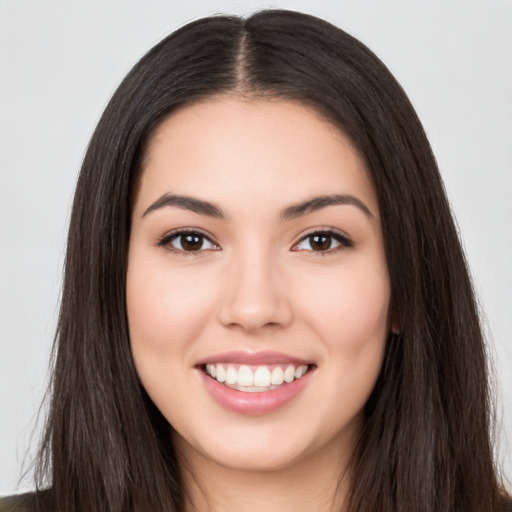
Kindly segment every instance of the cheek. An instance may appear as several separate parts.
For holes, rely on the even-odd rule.
[[[208,309],[214,301],[210,296],[213,289],[197,272],[193,274],[186,269],[177,271],[169,269],[163,269],[157,264],[142,265],[135,260],[129,267],[127,277],[127,308],[132,346],[145,345],[147,349],[159,351],[162,355],[169,351],[175,351],[179,345],[187,344],[188,340],[193,338],[203,326],[202,320],[205,316],[200,313]],[[196,285],[201,281],[201,286]]]
[[[127,310],[132,354],[140,381],[157,407],[171,422],[173,409],[181,411],[186,404],[181,403],[188,395],[190,372],[185,371],[193,365],[190,354],[190,348],[201,335],[209,316],[206,312],[214,301],[209,296],[213,286],[196,286],[201,279],[196,270],[193,274],[188,269],[174,270],[158,259],[133,252],[130,256],[127,277]]]
[[[342,425],[347,424],[351,418],[359,417],[380,373],[389,329],[389,315],[390,289],[387,267],[380,261],[361,259],[361,264],[341,267],[327,279],[316,279],[316,286],[307,286],[311,291],[307,295],[307,303],[303,302],[303,310],[322,345],[321,369],[322,391],[327,409],[325,413],[331,420],[331,428],[333,432]]]
[[[344,353],[357,353],[383,343],[387,336],[388,327],[388,314],[390,298],[390,289],[388,277],[385,265],[363,264],[345,270],[343,269],[326,279],[317,280],[307,288],[311,291],[304,295],[307,299],[307,303],[303,307],[304,312],[320,333],[330,352],[337,351]]]
[[[204,312],[212,301],[206,296],[211,287],[196,286],[196,277],[186,270],[174,272],[166,265],[162,265],[152,259],[137,259],[133,254],[127,272],[127,308],[132,354],[135,366],[141,383],[157,407],[171,423],[173,410],[181,411],[186,404],[182,403],[189,395],[191,373],[185,370],[194,364],[190,359],[190,349],[195,339],[200,338],[207,316]]]
[[[310,312],[308,317],[323,345],[323,355],[321,362],[324,371],[322,375],[322,389],[327,417],[331,418],[329,430],[333,433],[343,425],[348,424],[352,418],[360,418],[363,408],[373,389],[381,369],[389,328],[388,314],[390,298],[390,289],[386,266],[374,265],[352,266],[350,272],[343,272],[313,289],[312,293],[308,294],[309,302],[304,306]]]

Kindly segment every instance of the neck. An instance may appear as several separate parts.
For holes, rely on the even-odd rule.
[[[300,510],[313,510],[317,512],[342,512],[346,510],[345,501],[350,487],[349,450],[337,451],[333,445],[329,444],[312,455],[304,457],[293,464],[282,468],[269,471],[251,471],[225,467],[205,458],[200,453],[188,451],[186,457],[180,456],[183,473],[186,501],[185,512],[262,512],[296,512]]]

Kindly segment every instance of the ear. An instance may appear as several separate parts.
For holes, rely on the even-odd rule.
[[[397,312],[396,314],[396,311],[391,311],[390,314],[389,318],[390,324],[390,332],[394,335],[399,335],[401,331],[401,327]]]

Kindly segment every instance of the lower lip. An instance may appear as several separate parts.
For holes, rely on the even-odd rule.
[[[272,412],[284,406],[294,399],[304,388],[307,384],[313,371],[311,369],[303,376],[290,383],[284,384],[275,389],[264,392],[244,392],[229,388],[210,377],[200,370],[201,375],[208,390],[216,402],[226,409],[233,412],[246,415],[260,415]]]

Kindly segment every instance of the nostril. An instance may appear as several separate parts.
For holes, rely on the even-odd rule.
[[[293,317],[291,305],[286,297],[278,287],[269,283],[264,286],[258,285],[251,287],[246,283],[239,286],[230,291],[226,291],[226,295],[219,304],[219,314],[218,318],[221,324],[231,330],[239,330],[253,333],[262,330],[277,330],[289,325]]]

